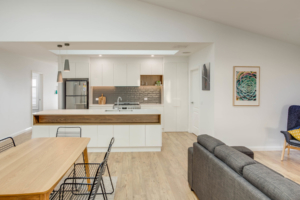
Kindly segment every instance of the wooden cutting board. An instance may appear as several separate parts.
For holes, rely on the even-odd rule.
[[[101,97],[99,97],[98,103],[101,104],[106,104],[106,97],[103,96],[103,93]]]

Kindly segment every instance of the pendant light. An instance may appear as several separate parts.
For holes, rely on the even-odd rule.
[[[67,59],[65,59],[64,66],[64,72],[70,72],[69,60]],[[68,47],[69,45],[69,43],[65,43],[65,46]],[[68,54],[68,51],[67,52]]]
[[[58,83],[62,83],[63,82],[62,73],[61,71],[58,71],[57,77],[57,81]],[[59,63],[60,49],[61,47],[62,49],[62,45],[57,45],[58,49],[59,48],[58,63],[58,67],[60,63]]]

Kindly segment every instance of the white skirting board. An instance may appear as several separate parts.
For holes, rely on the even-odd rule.
[[[161,151],[161,147],[112,147],[111,152],[159,152]],[[107,151],[107,147],[88,147],[88,152],[105,152]]]

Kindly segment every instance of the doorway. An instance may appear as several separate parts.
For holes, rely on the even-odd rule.
[[[200,85],[200,80],[199,69],[195,69],[190,71],[190,75],[191,79],[190,84],[191,89],[190,100],[191,100],[190,105],[190,132],[194,133],[195,135],[199,135],[199,131],[200,127],[199,128],[200,123],[199,119],[200,111],[199,103]]]
[[[38,112],[43,110],[43,74],[36,72],[32,72],[31,90],[31,101],[32,113]]]

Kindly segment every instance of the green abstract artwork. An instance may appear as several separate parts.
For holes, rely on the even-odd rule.
[[[257,82],[257,72],[253,71],[236,71],[236,101],[256,101],[257,99],[257,86],[256,88]]]

